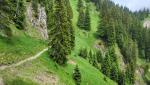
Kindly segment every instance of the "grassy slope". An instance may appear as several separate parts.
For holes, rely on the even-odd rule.
[[[6,41],[6,38],[2,38],[1,36],[0,41],[0,65],[8,64],[16,62],[31,56],[35,54],[44,48],[45,48],[45,45],[43,41],[36,39],[34,39],[28,36],[28,35],[21,31],[17,29],[16,29],[14,25],[12,25],[10,26],[13,32],[13,36],[8,40],[8,38]]]
[[[21,79],[28,80],[32,80],[32,81],[40,83],[39,80],[35,79],[35,77],[41,73],[46,73],[46,75],[54,75],[52,76],[58,78],[58,85],[74,85],[74,81],[72,80],[72,76],[73,70],[75,66],[76,65],[70,64],[66,65],[68,66],[63,67],[56,65],[52,60],[47,57],[48,55],[46,51],[42,56],[35,60],[31,62],[28,62],[16,68],[14,68],[8,69],[0,73],[4,74],[3,75],[6,82],[19,77]],[[88,62],[83,59],[79,57],[72,57],[71,60],[78,64],[80,69],[80,71],[82,75],[82,81],[81,85],[114,85],[115,83],[109,79],[107,78],[106,77],[107,82],[103,79],[104,77],[100,72],[88,63]],[[42,78],[44,77],[42,76],[38,76]],[[13,85],[11,83],[11,81],[9,85]]]
[[[86,32],[82,30],[78,29],[78,28],[76,25],[78,14],[77,10],[76,12],[77,0],[70,0],[73,10],[74,13],[73,24],[75,31],[76,40],[76,44],[75,49],[69,57],[69,61],[71,61],[79,65],[79,68],[81,72],[82,76],[82,81],[81,85],[115,85],[116,83],[107,78],[105,79],[108,81],[104,81],[104,75],[99,71],[89,64],[88,61],[85,60],[77,56],[79,49],[83,48],[87,48],[89,50],[96,50],[94,47],[95,41],[96,43],[96,37],[95,39],[94,34],[96,30],[98,24],[99,18],[98,19],[98,14],[95,10],[95,6],[92,4],[90,4],[91,12],[90,10],[91,16],[91,23],[92,29],[90,32]],[[61,67],[57,65],[51,60],[48,58],[48,54],[46,53],[44,53],[41,57],[31,62],[28,62],[22,65],[15,68],[8,69],[4,71],[0,72],[1,76],[3,76],[5,81],[9,83],[9,85],[13,85],[12,82],[8,82],[13,79],[16,80],[18,77],[18,75],[20,79],[27,80],[31,82],[38,82],[38,80],[34,78],[39,74],[41,73],[45,73],[48,75],[52,75],[57,78],[58,78],[58,85],[62,84],[69,85],[74,85],[74,81],[72,80],[72,76],[73,70],[75,66],[74,64],[68,63],[68,65],[64,67]]]
[[[95,48],[93,48],[96,40],[94,36],[94,34],[97,29],[98,22],[99,20],[98,16],[98,12],[94,10],[96,9],[93,3],[92,5],[90,2],[90,7],[91,21],[91,31],[89,32],[82,30],[80,30],[77,26],[78,15],[77,8],[77,1],[79,0],[70,0],[73,11],[74,17],[72,21],[73,21],[73,25],[75,30],[76,42],[75,51],[77,51],[74,53],[77,53],[78,50],[79,52],[79,49],[83,48],[87,48],[89,50],[95,50]]]

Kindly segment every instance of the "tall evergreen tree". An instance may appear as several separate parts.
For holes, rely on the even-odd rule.
[[[86,10],[84,20],[84,29],[88,31],[92,30],[91,29],[91,19],[90,18],[89,7],[87,5]]]
[[[134,67],[128,64],[126,70],[126,82],[129,84],[134,84],[135,77],[134,74],[134,70],[131,69]]]
[[[107,37],[106,28],[107,30],[107,24],[106,26],[107,21],[107,17],[106,16],[102,17],[103,16],[99,15],[99,18],[101,18],[101,22],[100,20],[97,32],[98,37],[101,38],[106,41]]]
[[[50,56],[53,60],[59,64],[65,64],[67,60],[67,57],[65,57],[69,54],[69,50],[70,50],[68,46],[69,43],[68,30],[69,29],[68,26],[67,16],[64,4],[64,0],[55,0],[55,4],[54,17],[54,21],[55,19],[54,25],[55,25],[51,32],[52,36],[50,43],[51,43],[50,45],[51,49],[50,52]]]
[[[16,7],[16,12],[14,17],[13,20],[15,23],[17,28],[20,29],[25,29],[26,22],[25,21],[25,13],[26,9],[25,4],[23,0],[17,0]]]
[[[93,54],[91,50],[89,52],[88,59],[90,64],[93,64]]]
[[[16,3],[16,1],[13,2],[14,1],[9,0],[1,0],[0,3],[0,32],[1,32],[6,36],[1,35],[4,37],[10,38],[12,36],[12,32],[9,26],[10,25],[12,20],[13,20],[15,12],[16,12],[15,9],[16,9],[16,5],[14,5],[14,2]]]
[[[97,61],[98,63],[102,63],[103,62],[103,58],[101,50],[100,52],[99,50],[96,54]]]
[[[110,19],[107,30],[107,32],[108,40],[107,38],[108,44],[109,46],[114,45],[116,41],[116,34],[115,29],[114,20],[112,19]]]
[[[69,0],[65,0],[66,9],[67,13],[67,17],[68,25],[67,24],[68,28],[68,31],[69,35],[68,33],[69,41],[69,48],[67,49],[70,49],[69,53],[71,53],[71,50],[74,48],[75,44],[75,39],[74,30],[72,24],[72,20],[71,20],[73,17],[73,12],[71,7],[70,2]]]
[[[72,19],[73,17],[73,13],[71,5],[69,0],[65,0],[65,2],[67,14],[68,19]]]
[[[124,72],[119,71],[118,76],[118,85],[125,85],[126,84],[126,80]]]
[[[82,29],[84,28],[84,20],[85,18],[84,17],[85,15],[83,7],[79,8],[79,16],[78,17],[77,26]]]
[[[80,56],[85,59],[87,59],[88,55],[88,53],[87,49],[81,49],[79,55]]]
[[[102,65],[101,69],[103,74],[104,74],[108,77],[110,77],[111,69],[111,62],[110,57],[108,52],[107,52],[103,62]]]
[[[83,9],[83,1],[82,0],[78,0],[77,9],[78,13],[82,7]]]
[[[39,0],[34,0],[30,1],[32,2],[32,7],[34,11],[34,17],[36,17],[37,19],[38,15],[38,8]]]
[[[80,85],[81,81],[81,74],[77,65],[74,70],[73,77],[74,80],[76,85]]]
[[[119,71],[118,64],[117,66],[114,62],[112,65],[110,78],[115,81],[118,82],[119,78],[118,77]]]

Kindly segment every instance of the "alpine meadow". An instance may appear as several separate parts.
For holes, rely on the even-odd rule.
[[[122,0],[0,0],[0,85],[150,85],[150,5],[148,0],[142,0],[144,1],[136,0],[138,1],[132,0],[128,1]]]

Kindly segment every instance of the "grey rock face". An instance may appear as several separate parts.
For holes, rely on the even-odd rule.
[[[28,19],[34,28],[36,28],[41,36],[44,38],[42,39],[46,39],[44,40],[48,39],[47,25],[47,16],[45,11],[45,7],[43,7],[40,5],[38,5],[38,17],[34,17],[33,13],[34,15],[34,11],[33,11],[31,3],[30,4],[27,8],[27,15]]]

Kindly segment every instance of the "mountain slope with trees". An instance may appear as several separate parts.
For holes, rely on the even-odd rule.
[[[150,76],[149,68],[150,64],[149,62],[150,60],[150,43],[150,29],[143,27],[143,20],[148,17],[149,11],[150,10],[146,9],[135,12],[130,11],[128,8],[119,6],[115,4],[109,0],[15,0],[17,1],[8,0],[4,1],[2,0],[0,4],[0,44],[0,66],[9,65],[13,64],[26,59],[32,55],[36,54],[42,49],[48,47],[48,51],[43,53],[40,57],[32,61],[28,61],[21,64],[19,66],[13,67],[0,71],[0,84],[13,85],[80,85],[117,85],[128,85],[149,84]],[[48,38],[43,38],[42,33]]]

